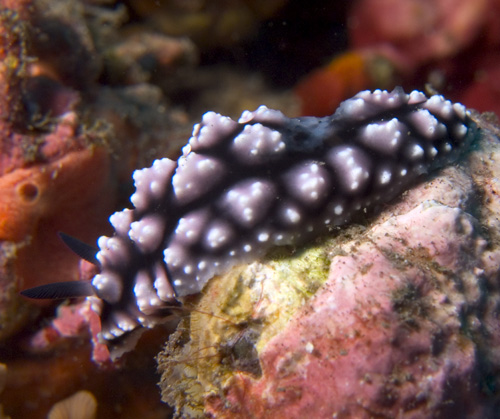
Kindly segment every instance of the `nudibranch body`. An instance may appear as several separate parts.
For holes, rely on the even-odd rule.
[[[407,94],[398,88],[393,91],[364,91],[343,102],[331,117],[287,118],[279,111],[262,106],[253,112],[245,111],[238,122],[210,111],[204,115],[177,162],[164,158],[155,161],[151,167],[136,171],[133,176],[136,190],[131,199],[134,208],[115,213],[109,219],[115,230],[114,237],[99,237],[97,258],[101,272],[92,279],[92,298],[101,317],[103,339],[111,344],[139,327],[152,327],[164,318],[182,297],[199,292],[210,278],[226,271],[235,264],[255,259],[263,255],[273,246],[300,243],[327,232],[330,228],[348,223],[355,215],[374,210],[403,192],[421,175],[455,161],[477,136],[477,129],[465,107],[436,95],[429,98],[417,90]]]

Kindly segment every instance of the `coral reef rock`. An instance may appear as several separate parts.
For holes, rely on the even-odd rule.
[[[361,226],[352,225],[307,248],[274,251],[263,262],[233,269],[229,274],[211,281],[198,300],[192,302],[191,316],[184,318],[158,359],[163,400],[175,407],[179,417],[248,417],[271,418],[334,417],[338,418],[401,417],[470,417],[493,418],[499,407],[500,329],[499,323],[500,287],[497,270],[500,259],[500,183],[500,145],[492,130],[484,129],[484,135],[477,147],[459,165],[450,167],[409,191],[393,205]],[[484,128],[488,123],[476,117]]]

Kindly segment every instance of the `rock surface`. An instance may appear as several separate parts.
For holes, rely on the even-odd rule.
[[[163,399],[175,407],[180,417],[283,417],[292,418],[307,417],[494,417],[499,405],[498,387],[500,362],[500,285],[497,272],[500,259],[499,223],[500,205],[500,145],[492,131],[485,130],[484,139],[459,165],[448,167],[436,176],[412,189],[378,216],[366,221],[364,227],[353,225],[334,233],[323,242],[282,257],[287,251],[277,250],[264,261],[233,270],[229,275],[213,279],[199,300],[193,303],[191,318],[185,318],[159,358]]]

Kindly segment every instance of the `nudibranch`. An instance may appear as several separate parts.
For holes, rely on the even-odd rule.
[[[25,291],[25,295],[32,297],[54,297],[59,289],[64,296],[73,295],[88,296],[101,317],[101,338],[111,346],[141,327],[149,328],[162,321],[185,296],[198,293],[211,278],[226,271],[233,265],[261,257],[273,246],[300,243],[329,231],[332,227],[344,225],[357,215],[372,212],[406,190],[421,175],[437,169],[456,160],[478,135],[478,130],[467,109],[461,104],[451,102],[438,95],[428,97],[418,90],[407,94],[399,87],[392,91],[363,91],[343,102],[332,116],[320,118],[311,117],[289,118],[279,111],[262,106],[253,112],[245,111],[237,121],[213,112],[204,113],[201,123],[194,126],[193,134],[176,163],[167,158],[155,160],[151,167],[134,171],[135,192],[131,197],[133,208],[114,213],[109,220],[115,231],[113,237],[99,237],[97,254],[90,254],[83,244],[66,237],[69,246],[85,258],[95,261],[101,271],[91,281],[54,284]]]

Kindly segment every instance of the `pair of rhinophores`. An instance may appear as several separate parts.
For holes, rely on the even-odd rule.
[[[438,95],[427,97],[417,90],[407,94],[399,87],[392,91],[363,91],[343,102],[332,116],[320,118],[313,117],[287,118],[279,111],[262,106],[253,112],[245,111],[237,121],[213,112],[206,113],[176,162],[166,158],[156,160],[151,167],[135,171],[133,175],[136,191],[130,198],[134,209],[125,209],[110,216],[110,222],[115,230],[113,237],[99,237],[97,251],[71,237],[63,236],[66,243],[80,256],[98,265],[100,272],[89,282],[80,281],[50,284],[23,291],[24,296],[35,298],[88,297],[100,315],[102,324],[101,338],[111,346],[139,327],[152,327],[169,315],[182,297],[200,292],[209,279],[228,270],[233,265],[261,257],[273,246],[301,243],[326,232],[333,226],[346,225],[355,214],[375,209],[403,192],[420,176],[455,161],[479,134],[477,128],[463,104],[451,102]]]

